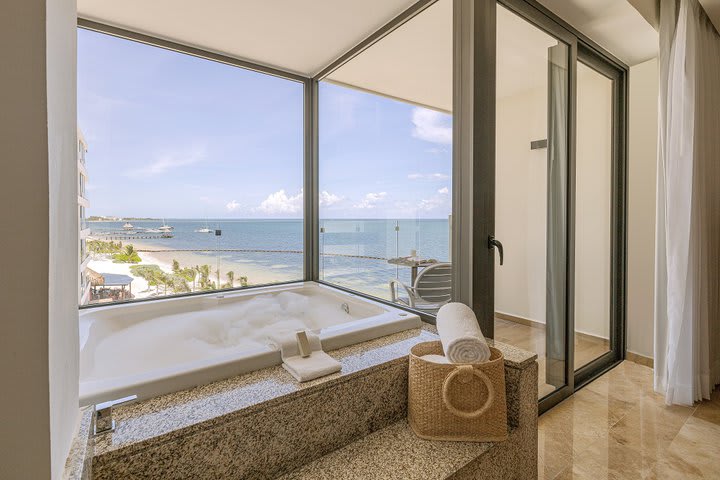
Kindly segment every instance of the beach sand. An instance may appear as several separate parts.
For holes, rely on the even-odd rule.
[[[239,277],[244,276],[248,277],[248,285],[257,285],[287,281],[302,280],[302,271],[299,271],[296,278],[290,274],[285,269],[260,266],[249,263],[234,262],[220,259],[219,263],[213,256],[190,252],[155,252],[139,251],[139,255],[141,259],[140,265],[158,265],[164,272],[171,273],[173,260],[177,260],[182,268],[206,264],[211,266],[211,281],[217,282],[217,272],[218,266],[220,271],[220,283],[223,284],[227,282],[226,272],[233,271],[235,275],[235,286],[240,287]],[[94,258],[89,262],[88,267],[98,273],[124,274],[133,277],[131,289],[135,299],[157,296],[155,287],[150,287],[145,280],[132,274],[129,268],[135,264],[123,263],[115,263],[109,256],[105,258]],[[136,250],[156,250],[156,247],[133,241],[125,243],[134,245]]]

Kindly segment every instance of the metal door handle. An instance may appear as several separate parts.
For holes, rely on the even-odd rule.
[[[501,265],[503,265],[504,257],[504,252],[502,243],[493,236],[491,234],[488,238],[488,248],[490,249],[497,248],[499,255],[500,266]]]

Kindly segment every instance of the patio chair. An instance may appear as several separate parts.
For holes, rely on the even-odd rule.
[[[394,303],[404,304],[412,308],[430,313],[435,313],[442,306],[450,301],[452,290],[452,265],[449,263],[437,263],[423,269],[418,275],[412,288],[397,279],[392,279],[389,283],[391,294],[391,298]],[[401,287],[407,295],[407,297],[402,297],[399,287]]]

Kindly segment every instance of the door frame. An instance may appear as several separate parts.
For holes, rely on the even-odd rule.
[[[610,308],[609,312],[610,330],[610,351],[574,371],[575,383],[578,389],[625,359],[626,345],[626,287],[627,265],[627,88],[627,68],[623,68],[611,62],[600,53],[586,46],[581,44],[578,51],[578,60],[588,67],[613,81],[612,96],[612,117],[611,132],[612,137],[611,166],[611,229]]]
[[[458,156],[454,164],[462,162],[463,133],[467,142],[472,141],[471,155],[472,161],[472,285],[470,299],[483,331],[489,337],[494,337],[494,252],[486,247],[487,236],[494,234],[495,198],[496,68],[496,32],[497,4],[501,5],[569,46],[567,196],[567,243],[565,317],[565,385],[539,400],[539,412],[544,412],[571,395],[579,388],[622,361],[625,354],[626,213],[627,167],[627,66],[534,0],[483,0],[475,3],[471,40],[464,40],[474,52],[473,67],[479,74],[471,75],[473,81],[472,94],[458,95],[456,90],[455,107],[472,102],[473,110],[468,123],[465,116],[461,117],[459,137],[456,136]],[[574,367],[574,272],[575,228],[577,63],[579,59],[600,71],[613,73],[613,158],[611,266],[611,351],[576,371]],[[487,71],[477,70],[483,64],[489,67]],[[462,80],[462,73],[456,67],[456,76]],[[462,181],[458,174],[453,180]]]

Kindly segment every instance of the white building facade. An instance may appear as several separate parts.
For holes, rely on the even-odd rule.
[[[77,136],[78,205],[79,250],[79,291],[78,300],[80,305],[87,304],[89,300],[91,284],[87,269],[90,258],[86,243],[90,230],[86,220],[86,213],[89,206],[89,202],[86,196],[87,174],[86,160],[87,144],[80,129],[78,127]]]

